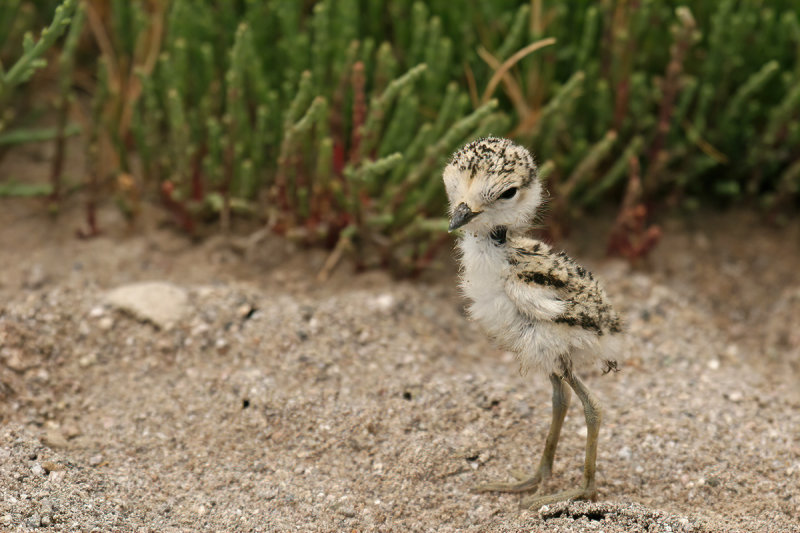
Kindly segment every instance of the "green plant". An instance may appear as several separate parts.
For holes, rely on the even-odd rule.
[[[353,251],[362,267],[383,264],[408,273],[423,267],[442,238],[441,207],[444,199],[437,175],[447,156],[460,144],[473,137],[490,132],[503,133],[510,123],[492,101],[471,111],[466,92],[448,79],[453,43],[443,34],[437,18],[420,20],[413,39],[417,50],[403,61],[389,42],[378,45],[371,37],[358,39],[359,13],[357,1],[317,2],[309,15],[304,13],[300,4],[283,2],[247,2],[241,9],[229,3],[174,0],[167,11],[163,46],[151,75],[137,70],[142,86],[141,98],[133,103],[132,139],[141,159],[142,181],[157,184],[164,202],[187,231],[195,231],[197,219],[218,215],[224,230],[230,226],[233,212],[263,218],[275,231],[300,242]],[[112,145],[119,154],[129,149],[124,136],[112,136]],[[145,20],[137,3],[126,14],[132,21]]]
[[[494,69],[521,44],[547,36],[558,41],[529,59],[521,59],[503,79],[507,99],[517,112],[513,135],[533,148],[534,152],[553,163],[549,181],[554,197],[554,214],[563,223],[611,194],[620,194],[630,157],[639,157],[642,168],[643,197],[648,200],[664,195],[671,201],[690,204],[709,199],[724,201],[759,196],[772,203],[797,189],[791,167],[800,155],[797,149],[800,102],[797,76],[800,71],[800,8],[792,2],[771,2],[768,6],[736,1],[681,3],[646,0],[634,3],[605,1],[576,10],[563,3],[537,1],[518,7],[516,20],[532,20],[509,33],[506,43],[497,42],[494,54],[484,50],[481,57]],[[513,35],[515,46],[506,45]]]
[[[60,192],[64,141],[66,137],[80,133],[80,128],[75,124],[68,124],[67,117],[69,87],[63,85],[57,106],[59,118],[57,126],[46,128],[16,127],[10,131],[6,129],[19,117],[10,103],[16,94],[15,89],[29,80],[36,71],[46,66],[47,62],[43,56],[56,42],[59,37],[69,28],[70,34],[66,44],[60,55],[62,78],[67,85],[71,79],[71,71],[77,39],[82,27],[81,10],[74,16],[78,0],[66,0],[55,8],[52,21],[41,33],[39,40],[35,42],[31,31],[24,32],[21,54],[7,71],[0,60],[0,150],[19,144],[57,140],[57,153],[54,159],[53,175],[49,186],[33,186],[23,183],[9,182],[4,184],[0,196],[26,196],[46,194],[58,196]],[[13,0],[0,6],[0,40],[7,41],[3,36],[13,38],[15,31],[15,22],[23,13],[21,0]],[[31,17],[26,23],[32,23]]]
[[[361,267],[380,265],[405,273],[419,272],[447,240],[443,216],[446,202],[439,174],[449,154],[464,142],[483,134],[508,135],[531,148],[540,161],[540,173],[552,192],[550,220],[556,237],[586,210],[625,198],[611,247],[631,256],[645,254],[656,240],[643,218],[650,212],[642,206],[686,206],[753,201],[771,210],[790,208],[800,199],[800,6],[790,0],[768,2],[714,1],[606,0],[579,6],[553,0],[499,0],[474,2],[321,0],[315,2],[192,0],[85,0],[87,19],[101,56],[96,65],[76,64],[97,70],[88,137],[90,207],[103,199],[110,183],[119,207],[134,220],[142,197],[155,191],[181,227],[193,234],[201,222],[216,221],[227,232],[240,217],[254,218],[288,239],[333,249],[327,269],[344,253],[352,253]],[[67,38],[60,78],[65,85],[71,76],[74,39]],[[0,32],[5,27],[16,0],[0,8]],[[54,134],[61,139],[69,129],[61,124]]]
[[[46,28],[42,30],[39,40],[35,41],[30,31],[25,33],[22,45],[23,51],[21,56],[7,69],[0,61],[0,131],[4,130],[13,117],[8,115],[8,102],[15,87],[29,80],[36,71],[46,65],[46,60],[42,57],[47,50],[53,46],[58,38],[69,27],[70,18],[76,7],[78,0],[65,0],[62,4],[56,8],[51,24]],[[13,17],[19,8],[20,0],[14,0],[0,8],[0,27],[5,31],[10,31],[10,27],[13,23]],[[18,136],[15,141],[20,141]]]

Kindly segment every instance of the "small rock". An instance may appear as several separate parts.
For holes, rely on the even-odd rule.
[[[739,391],[730,391],[732,392],[726,394],[727,399],[735,403],[741,402],[743,398],[743,394]]]
[[[82,433],[78,426],[74,423],[66,423],[62,428],[62,432],[66,439],[70,440],[81,435]]]
[[[44,368],[39,368],[34,371],[28,374],[34,381],[44,384],[48,383],[50,379],[50,373]]]
[[[107,302],[117,308],[130,313],[139,319],[148,321],[162,329],[169,329],[188,312],[188,298],[186,292],[181,288],[170,283],[162,282],[140,282],[119,287],[109,292],[106,296]]]
[[[45,470],[40,463],[35,463],[31,468],[31,472],[36,476],[40,476],[44,475],[45,471]]]
[[[42,514],[42,518],[44,522],[44,518],[53,513],[53,503],[48,499],[46,498],[41,501],[40,506],[40,511]]]
[[[170,338],[161,338],[156,343],[156,348],[163,353],[168,353],[174,351],[176,348],[176,344],[174,339]]]
[[[617,453],[618,457],[619,457],[624,460],[630,460],[632,456],[632,452],[629,446],[624,446],[623,447],[619,449]]]
[[[532,410],[529,405],[527,401],[521,400],[515,402],[513,409],[520,417],[526,418],[530,416],[532,412]]]
[[[49,473],[65,470],[65,465],[52,461],[45,461],[41,466]]]
[[[13,519],[13,518],[10,514],[6,514],[1,517],[0,518],[0,523],[2,523],[5,525],[10,525]]]
[[[41,526],[45,527],[49,527],[52,523],[52,518],[48,515],[44,515],[43,517],[42,515],[40,522]]]
[[[345,506],[338,509],[339,513],[346,517],[355,517],[357,513],[356,514],[356,510],[352,507],[348,506]]]
[[[244,304],[237,309],[237,314],[241,320],[245,320],[250,319],[254,315],[257,310],[255,307],[249,304]]]
[[[193,337],[197,337],[201,336],[206,333],[211,329],[209,325],[205,322],[201,322],[194,325],[189,333]]]
[[[90,457],[89,462],[90,465],[95,467],[102,463],[103,459],[103,458],[102,454],[97,454]]]
[[[726,349],[725,351],[725,355],[729,358],[733,359],[737,357],[739,353],[739,349],[737,345],[733,344],[730,344]]]
[[[41,519],[39,515],[37,514],[32,514],[26,521],[26,526],[32,528],[37,528],[41,526]]]
[[[43,267],[41,264],[37,263],[32,266],[27,278],[24,283],[24,286],[29,289],[37,289],[43,286],[47,280],[47,276]]]
[[[393,295],[386,293],[387,294],[382,294],[374,298],[371,303],[374,308],[380,311],[384,312],[388,312],[394,307],[395,303],[395,299]]]
[[[102,331],[107,331],[113,328],[114,322],[113,318],[109,316],[101,317],[98,322],[98,326]]]
[[[50,428],[42,438],[43,444],[52,448],[64,448],[68,447],[68,443],[66,439],[60,430],[54,428]]]
[[[16,372],[23,372],[36,366],[38,361],[31,360],[31,358],[24,353],[22,349],[6,347],[2,350],[1,354],[7,367]]]
[[[81,368],[87,368],[96,364],[97,360],[97,354],[93,352],[93,353],[88,354],[81,357],[78,362]]]

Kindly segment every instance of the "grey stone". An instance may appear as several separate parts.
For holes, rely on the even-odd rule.
[[[155,282],[141,282],[122,286],[108,292],[106,296],[107,302],[114,307],[127,312],[138,318],[152,323],[162,329],[169,329],[188,312],[188,298],[186,292],[181,288],[170,283],[153,281]]]
[[[41,526],[41,519],[39,515],[40,514],[32,514],[26,521],[26,526],[30,528],[37,528]]]

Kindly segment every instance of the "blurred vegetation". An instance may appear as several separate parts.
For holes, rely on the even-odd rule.
[[[285,237],[355,255],[361,266],[383,265],[409,274],[425,267],[446,238],[445,197],[439,174],[449,155],[465,141],[488,134],[512,137],[534,150],[552,195],[551,220],[561,231],[583,212],[603,203],[619,204],[643,220],[621,220],[616,229],[639,227],[643,237],[622,236],[629,249],[648,250],[658,237],[644,226],[645,205],[696,207],[704,203],[754,202],[771,211],[797,207],[800,191],[800,4],[792,0],[755,1],[729,0],[690,2],[605,0],[581,5],[557,1],[393,2],[386,0],[329,0],[298,2],[275,0],[66,0],[57,11],[58,2],[14,0],[0,5],[0,56],[4,64],[24,65],[0,70],[0,126],[25,124],[25,118],[6,113],[16,99],[26,98],[11,86],[26,80],[72,16],[71,31],[50,51],[61,94],[54,106],[59,125],[49,132],[57,144],[50,193],[58,197],[65,136],[75,130],[66,121],[75,105],[76,73],[87,73],[80,93],[86,95],[89,217],[95,204],[112,196],[126,215],[136,218],[142,198],[156,194],[186,232],[196,232],[198,223],[217,219],[226,231],[237,216],[260,220]],[[35,46],[21,34],[47,23],[49,27]],[[17,141],[37,138],[29,131],[17,129]]]
[[[35,24],[36,18],[32,8],[18,0],[9,0],[0,6],[0,38],[3,46],[0,50],[0,146],[52,139],[55,135],[47,130],[5,132],[7,125],[17,119],[14,106],[19,87],[30,79],[36,71],[45,67],[48,62],[42,57],[56,42],[59,37],[70,27],[78,0],[65,0],[62,5],[53,8],[53,18],[49,25],[42,30],[38,40],[28,28]],[[7,67],[9,55],[14,58]],[[75,24],[76,31],[80,31],[79,24]]]

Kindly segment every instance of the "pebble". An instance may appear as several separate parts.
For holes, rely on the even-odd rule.
[[[729,393],[726,394],[727,399],[735,403],[739,403],[743,398],[743,394],[739,391],[734,390]]]
[[[21,349],[7,347],[2,350],[2,357],[4,358],[5,366],[17,372],[23,372],[35,366],[25,355]]]
[[[36,476],[40,476],[44,475],[45,471],[45,470],[40,463],[35,463],[31,468],[31,472]]]
[[[256,310],[252,305],[248,304],[243,304],[237,308],[237,314],[240,319],[246,319],[252,317]]]
[[[27,289],[37,289],[42,287],[47,282],[47,275],[42,265],[37,263],[32,266],[24,284]]]
[[[388,312],[394,307],[395,303],[395,297],[391,294],[386,293],[377,296],[371,302],[373,307],[378,310],[384,312]]]
[[[79,427],[73,422],[69,422],[64,424],[61,430],[63,434],[68,440],[80,436],[82,433]]]
[[[65,470],[65,465],[52,461],[45,461],[42,465],[45,470],[50,473],[57,472]]]
[[[68,443],[66,439],[63,435],[59,430],[54,428],[49,428],[45,434],[42,438],[42,442],[47,446],[54,448],[64,448],[68,447]]]
[[[103,455],[101,454],[97,454],[90,457],[89,462],[90,466],[95,466],[95,467],[102,463],[103,459]]]
[[[117,287],[106,294],[106,301],[114,307],[127,312],[142,320],[148,321],[162,329],[168,330],[188,312],[188,297],[185,290],[171,283],[156,281],[135,283]]]
[[[163,353],[168,353],[176,349],[175,340],[171,338],[161,338],[156,342],[156,346],[157,350]]]
[[[82,356],[78,361],[80,368],[86,368],[92,366],[97,363],[97,355],[95,352]]]
[[[340,512],[343,516],[351,518],[356,516],[356,510],[352,507],[348,506],[344,506],[339,509],[339,514]]]
[[[43,518],[47,516],[52,514],[53,510],[53,505],[50,500],[45,498],[41,501],[40,506],[40,511],[43,516]]]
[[[41,519],[39,515],[39,514],[34,513],[36,514],[31,515],[26,521],[26,526],[32,528],[37,528],[41,526]]]
[[[632,452],[629,446],[623,446],[623,447],[619,449],[617,453],[618,457],[619,457],[624,460],[630,460],[632,457]]]
[[[532,411],[527,401],[521,400],[514,403],[514,410],[520,417],[525,418],[529,417],[531,415]]]

